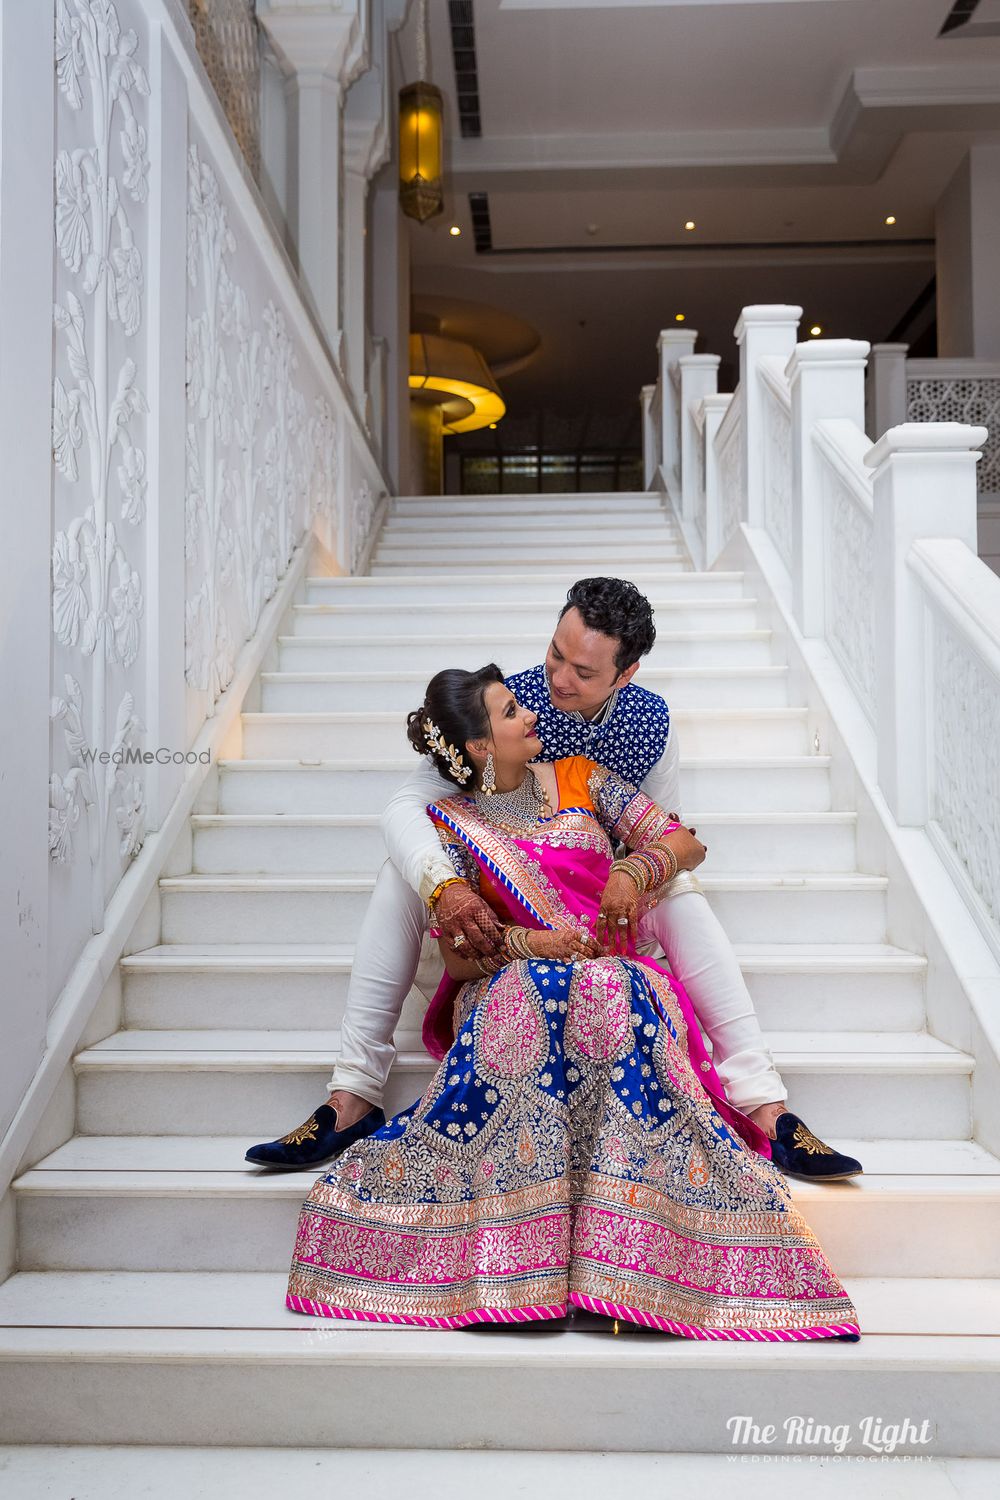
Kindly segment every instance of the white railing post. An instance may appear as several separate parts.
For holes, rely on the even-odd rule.
[[[716,443],[717,434],[733,397],[730,392],[705,396],[703,403],[705,422],[704,436],[705,450],[705,568],[711,567],[723,548],[723,506]]]
[[[872,344],[871,351],[866,406],[866,430],[874,441],[891,427],[905,423],[907,419],[906,360],[909,346],[901,343]]]
[[[790,357],[796,343],[798,326],[802,313],[801,307],[786,305],[755,305],[744,308],[735,329],[735,336],[740,348],[740,379],[743,403],[743,468],[745,488],[743,517],[751,527],[762,527],[765,523],[764,393],[761,387],[756,366],[760,357],[768,355]]]
[[[685,525],[694,525],[701,493],[702,478],[699,461],[699,433],[693,409],[703,397],[714,395],[717,390],[720,356],[708,354],[698,355],[681,356],[679,364],[681,374],[680,411],[680,470],[681,510]]]
[[[679,407],[679,393],[672,380],[672,370],[681,358],[693,354],[698,334],[695,330],[670,330],[661,331],[658,341],[659,367],[659,381],[661,396],[660,464],[664,481],[669,491],[673,487],[675,498],[679,501],[680,478]]]
[[[655,483],[658,458],[656,439],[652,416],[652,408],[656,390],[656,384],[642,386],[640,396],[643,463],[643,481],[645,489],[650,489]]]
[[[874,550],[873,569],[878,768],[879,785],[898,824],[922,826],[928,821],[927,719],[934,706],[927,701],[928,664],[925,659],[926,636],[921,588],[906,560],[912,544],[921,538],[946,537],[960,540],[976,553],[976,450],[986,441],[987,428],[955,423],[911,423],[889,429],[865,456],[864,463],[874,471]]]
[[[824,502],[818,457],[813,442],[813,429],[818,420],[845,419],[864,429],[864,372],[869,343],[856,340],[822,340],[797,343],[786,369],[791,391],[792,501],[792,578],[795,615],[804,636],[822,636],[825,622]]]

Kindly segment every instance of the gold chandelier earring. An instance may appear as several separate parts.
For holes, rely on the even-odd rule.
[[[492,752],[488,752],[482,776],[482,792],[488,796],[496,794],[495,764]]]

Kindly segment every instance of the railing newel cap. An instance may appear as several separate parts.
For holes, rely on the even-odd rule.
[[[793,325],[797,327],[802,317],[803,309],[799,306],[779,304],[762,304],[745,307],[742,311],[733,333],[738,343],[742,343],[747,326],[784,326]]]
[[[852,339],[803,340],[797,343],[785,367],[785,377],[792,383],[803,365],[821,365],[837,368],[855,368],[864,366],[871,348],[869,341]]]
[[[987,427],[951,422],[936,423],[904,423],[888,429],[866,453],[863,461],[870,469],[878,469],[895,454],[912,455],[935,453],[956,455],[974,452],[986,442],[988,435]]]
[[[694,343],[699,335],[697,329],[682,329],[670,328],[659,332],[657,344],[658,349],[670,344],[682,344]]]
[[[721,363],[721,355],[707,354],[693,354],[681,356],[677,362],[682,368],[690,366],[700,368],[718,367]]]

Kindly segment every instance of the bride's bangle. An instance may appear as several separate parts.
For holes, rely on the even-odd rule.
[[[531,930],[522,927],[508,926],[505,930],[502,942],[502,947],[505,954],[510,960],[534,958],[536,956],[528,945],[528,940]]]
[[[677,858],[667,845],[653,844],[640,850],[634,851],[626,858],[614,861],[611,866],[611,873],[625,873],[634,881],[640,895],[652,889],[669,883],[678,872]]]

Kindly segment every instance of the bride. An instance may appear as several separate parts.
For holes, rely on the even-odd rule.
[[[690,1338],[772,1340],[859,1337],[857,1314],[771,1159],[767,1135],[727,1102],[680,979],[636,951],[636,920],[677,872],[674,844],[690,849],[687,831],[633,786],[583,756],[529,765],[541,751],[533,713],[517,704],[496,665],[473,672],[450,670],[436,675],[407,726],[413,748],[431,755],[457,791],[427,808],[457,874],[494,907],[505,925],[504,956],[493,965],[462,953],[462,936],[441,949],[447,972],[424,1022],[424,1041],[440,1064],[421,1099],[346,1151],[316,1182],[301,1209],[286,1301],[292,1310],[319,1316],[447,1328],[563,1317],[570,1305]],[[616,843],[631,852],[615,861]]]

